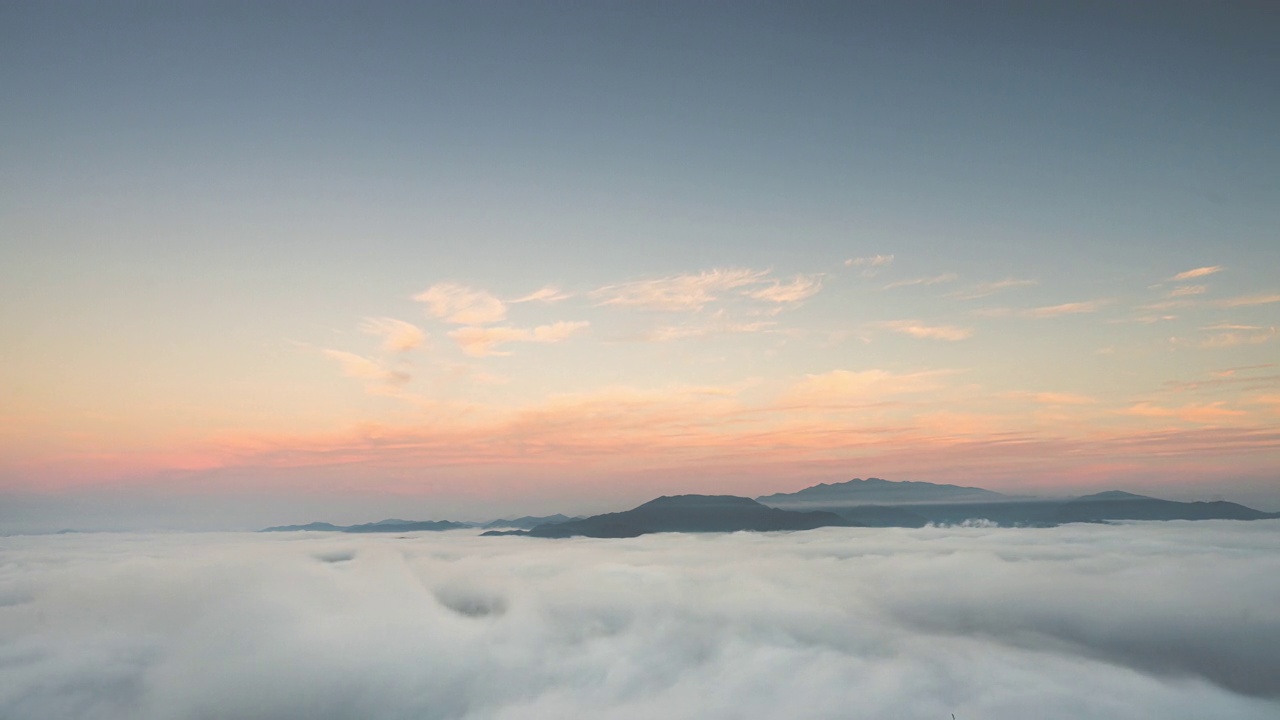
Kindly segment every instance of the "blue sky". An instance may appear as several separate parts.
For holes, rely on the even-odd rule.
[[[512,503],[618,502],[686,482],[742,493],[862,475],[1051,488],[1169,483],[1164,451],[1133,451],[1134,437],[1220,437],[1182,465],[1171,492],[1202,488],[1274,498],[1277,466],[1275,352],[1280,265],[1278,12],[1264,3],[1074,3],[1035,7],[981,3],[591,3],[175,3],[171,4],[7,3],[0,11],[0,340],[0,388],[12,400],[0,426],[0,488],[22,493],[163,486],[192,492],[303,493],[299,454],[326,491],[364,497],[390,491],[463,509],[494,501],[469,489],[479,483]],[[701,445],[673,455],[661,419],[641,413],[629,420],[651,429],[599,452],[621,460],[602,465],[562,436],[531,441],[518,418],[549,417],[572,428],[599,422],[585,399],[623,396],[686,414]],[[892,423],[908,437],[880,452],[868,443],[870,421],[795,403],[804,388],[838,379],[863,402],[896,402]],[[369,428],[403,437],[457,433],[471,460],[393,453],[369,444]],[[1021,431],[1044,443],[1027,454],[952,463],[941,447]],[[504,311],[470,324],[417,298],[435,287],[486,294]],[[763,426],[787,435],[751,479],[725,457],[759,446]],[[424,336],[411,347],[388,350],[394,323],[409,324]],[[651,302],[674,287],[706,293],[706,301]],[[713,388],[732,408],[688,400],[690,388]],[[333,464],[316,447],[362,449]],[[558,302],[515,302],[547,287]],[[495,478],[528,477],[517,492]]]

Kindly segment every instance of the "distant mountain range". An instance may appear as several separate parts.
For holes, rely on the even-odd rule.
[[[859,505],[974,502],[1011,500],[1016,498],[980,488],[909,481],[889,481],[877,478],[869,478],[830,484],[823,483],[792,493],[780,493],[756,498],[760,503],[774,507],[795,509],[803,507],[829,507],[845,505]]]
[[[830,512],[799,512],[770,508],[748,498],[734,496],[682,495],[661,497],[624,512],[603,514],[568,522],[539,525],[528,531],[490,531],[484,535],[523,534],[538,537],[557,538],[581,535],[593,537],[624,538],[659,532],[711,532],[801,530],[833,525],[848,525],[846,520]]]
[[[557,515],[499,520],[484,524],[444,521],[411,521],[391,519],[361,525],[339,526],[324,522],[267,528],[263,531],[320,531],[358,533],[390,533],[449,530],[482,527],[486,536],[517,535],[548,538],[579,537],[624,538],[659,532],[714,532],[804,530],[827,526],[866,527],[922,527],[929,524],[957,524],[969,521],[988,521],[1004,527],[1050,527],[1066,523],[1126,520],[1252,520],[1280,518],[1280,513],[1268,513],[1231,502],[1178,502],[1118,491],[1109,491],[1075,498],[1055,499],[1016,497],[977,488],[919,482],[897,482],[873,478],[813,486],[794,493],[780,493],[753,499],[727,495],[691,495],[663,496],[627,511],[577,518]]]
[[[547,524],[563,523],[583,519],[579,517],[572,517],[561,514],[557,514],[549,516],[526,516],[509,520],[503,519],[490,522],[481,526],[486,529],[499,529],[503,528],[520,529],[531,529],[540,525]]]
[[[439,531],[482,527],[486,529],[503,528],[530,529],[542,524],[557,523],[580,519],[559,514],[547,516],[526,516],[510,520],[496,520],[483,525],[475,522],[441,521],[413,521],[398,519],[385,519],[377,522],[346,526],[340,526],[325,522],[314,522],[303,525],[290,525],[265,528],[260,532],[319,531],[355,533],[394,533],[428,531]]]
[[[314,531],[323,531],[353,533],[388,533],[449,530],[476,527],[473,523],[446,521],[407,521],[395,519],[389,519],[378,522],[348,526],[339,526],[324,522],[315,522],[304,525],[279,526],[266,528],[261,532]]]

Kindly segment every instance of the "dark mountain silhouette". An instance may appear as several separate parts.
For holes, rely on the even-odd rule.
[[[796,492],[764,496],[757,500],[735,496],[684,495],[660,497],[628,511],[578,518],[557,515],[493,521],[485,525],[484,535],[523,535],[552,538],[576,536],[623,538],[658,532],[713,532],[803,530],[826,526],[873,527],[922,527],[928,524],[951,525],[972,521],[987,521],[1006,527],[1050,527],[1066,523],[1126,520],[1250,520],[1280,518],[1280,513],[1268,513],[1231,502],[1180,502],[1112,490],[1076,498],[1049,499],[1010,496],[977,488],[919,482],[895,482],[872,478],[815,486]],[[323,522],[266,528],[263,532],[314,531],[357,533],[397,533],[475,528],[477,523],[389,519],[360,525],[339,526]]]
[[[834,507],[829,510],[843,518],[851,525],[865,527],[909,527],[916,528],[926,526],[931,520],[913,509],[895,506],[871,505],[860,505],[849,507]]]
[[[1017,499],[1010,496],[980,488],[922,482],[902,481],[889,481],[877,478],[869,478],[830,484],[823,483],[792,493],[780,493],[756,498],[760,503],[773,507],[790,509],[863,505],[897,505],[921,503],[986,502]]]
[[[543,524],[554,524],[583,519],[579,516],[572,517],[557,513],[550,516],[526,516],[514,519],[501,519],[486,523],[482,527],[486,529],[498,529],[507,528],[528,530]]]
[[[770,508],[748,498],[735,496],[681,495],[660,497],[628,511],[598,515],[575,521],[540,525],[529,531],[490,531],[484,535],[524,534],[536,537],[557,538],[580,536],[608,538],[624,538],[659,532],[714,532],[804,530],[827,526],[843,526],[851,524],[832,512],[797,512]]]
[[[1112,520],[1196,520],[1217,519],[1250,520],[1280,518],[1280,513],[1268,513],[1234,503],[1222,501],[1202,502],[1177,502],[1117,491],[1109,491],[1081,497],[1064,503],[1056,509],[1053,518],[1056,522],[1094,522]]]
[[[344,531],[343,527],[334,525],[326,522],[314,522],[303,525],[275,526],[263,529],[259,532],[276,532],[299,531]]]
[[[377,522],[348,526],[338,526],[323,522],[315,522],[304,525],[279,526],[266,528],[261,532],[312,531],[324,531],[354,533],[391,533],[425,531],[439,531],[474,527],[474,524],[449,521],[409,521],[394,519],[390,519]]]
[[[1108,491],[1077,498],[1049,499],[1021,498],[979,489],[919,482],[893,482],[873,478],[829,485],[819,485],[794,493],[773,495],[760,498],[761,503],[779,507],[800,507],[837,513],[851,525],[878,527],[920,527],[926,524],[957,524],[969,521],[989,521],[1007,527],[1049,527],[1072,522],[1102,522],[1114,520],[1198,520],[1219,519],[1250,520],[1280,517],[1280,513],[1267,513],[1230,502],[1182,502],[1166,500],[1120,491]],[[863,504],[857,499],[882,498],[879,504]],[[828,504],[817,498],[832,498]],[[932,501],[921,501],[930,497],[937,498]]]

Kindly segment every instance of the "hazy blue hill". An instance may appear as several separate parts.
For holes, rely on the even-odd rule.
[[[1078,497],[1071,502],[1087,502],[1110,501],[1133,500],[1155,500],[1155,498],[1117,490],[1111,490]]]
[[[1268,513],[1235,503],[1223,501],[1199,502],[1182,502],[1159,499],[1120,491],[1108,491],[1078,498],[1062,503],[1052,517],[1057,522],[1093,522],[1111,520],[1204,520],[1213,519],[1254,520],[1280,517],[1280,513]]]
[[[659,532],[713,532],[803,530],[826,526],[921,528],[929,523],[951,525],[971,521],[989,521],[1002,526],[1047,527],[1065,523],[1122,520],[1254,520],[1280,517],[1280,513],[1268,513],[1230,502],[1176,502],[1115,490],[1069,499],[1034,499],[1014,497],[976,488],[920,482],[894,482],[874,478],[810,487],[795,493],[782,493],[755,499],[726,495],[689,495],[663,496],[627,511],[574,519],[562,514],[492,521],[484,526],[486,535],[526,535],[551,538],[577,536],[624,538]],[[263,532],[318,531],[353,533],[401,533],[475,528],[475,522],[386,520],[358,525],[339,526],[324,522],[266,528]],[[888,498],[892,502],[869,502],[870,498]]]
[[[304,525],[293,525],[269,527],[262,530],[261,532],[277,532],[300,531],[341,531],[345,528],[324,522],[314,522]]]
[[[553,524],[582,519],[581,517],[572,517],[557,513],[549,516],[525,516],[514,519],[505,519],[495,520],[482,526],[486,529],[502,529],[507,528],[528,530],[543,524]]]
[[[410,521],[388,522],[382,522],[357,525],[342,528],[341,532],[357,533],[410,532],[421,531],[438,531],[469,528],[475,526],[469,523],[449,521]]]
[[[863,505],[858,506],[832,507],[831,511],[847,520],[850,525],[865,527],[909,527],[916,528],[925,526],[930,522],[929,518],[918,512],[897,506]]]
[[[449,521],[408,521],[396,519],[390,519],[377,522],[348,526],[339,526],[324,522],[315,522],[304,525],[279,526],[266,528],[261,532],[312,531],[323,531],[353,533],[386,533],[428,531],[440,531],[473,527],[473,524]]]
[[[485,535],[520,534],[552,538],[583,536],[607,538],[624,538],[659,532],[715,532],[803,530],[826,526],[846,526],[851,524],[836,514],[828,512],[797,512],[770,508],[748,498],[733,496],[681,495],[660,497],[628,511],[604,514],[562,523],[540,525],[527,532],[515,531],[511,532],[493,531]]]
[[[855,479],[846,482],[815,485],[793,493],[779,493],[757,498],[759,502],[769,506],[782,508],[850,506],[855,505],[893,505],[950,502],[990,502],[1015,499],[1007,495],[979,488],[911,481],[890,481],[877,478]]]
[[[841,483],[817,485],[794,493],[782,493],[758,498],[761,503],[780,508],[823,510],[838,514],[852,525],[875,527],[920,527],[928,523],[951,524],[983,520],[1003,526],[1045,527],[1074,522],[1103,522],[1111,520],[1202,520],[1217,519],[1250,520],[1280,517],[1280,513],[1267,513],[1230,502],[1182,502],[1159,499],[1118,490],[1105,491],[1077,498],[1043,499],[1010,496],[977,488],[921,482],[895,482],[872,478]]]

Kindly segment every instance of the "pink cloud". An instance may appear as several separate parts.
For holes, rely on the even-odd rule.
[[[1222,300],[1213,304],[1219,307],[1230,308],[1269,304],[1280,302],[1280,294],[1256,294],[1258,295],[1244,296]]]
[[[362,324],[361,330],[366,333],[383,337],[383,349],[389,352],[405,352],[421,346],[427,338],[421,329],[411,324],[397,319],[383,317],[381,318],[369,318]]]
[[[439,283],[414,296],[415,300],[426,303],[429,314],[453,324],[480,325],[498,322],[504,319],[507,311],[504,303],[496,297],[484,291],[477,290],[455,283]]]
[[[797,303],[815,295],[822,289],[822,281],[820,276],[806,276],[799,273],[791,282],[775,282],[767,287],[745,293],[748,297],[781,304]]]
[[[915,320],[899,320],[875,323],[874,326],[890,330],[916,338],[952,341],[958,341],[966,339],[972,336],[972,329],[946,325],[928,325]]]
[[[585,321],[571,322],[561,322],[540,326],[531,329],[506,326],[490,327],[463,327],[448,333],[449,337],[455,340],[461,349],[468,354],[477,357],[510,355],[510,353],[496,350],[496,346],[516,342],[547,343],[560,342],[588,327],[590,323]]]
[[[1223,270],[1223,266],[1206,266],[1175,274],[1170,281],[1178,282],[1198,278],[1217,273]]]
[[[657,279],[636,281],[605,286],[594,291],[590,294],[602,305],[614,305],[666,311],[695,311],[718,299],[717,293],[763,282],[769,272],[742,268],[716,269],[695,274],[676,275]]]
[[[325,355],[337,361],[340,365],[344,374],[350,377],[363,379],[395,386],[403,385],[410,381],[410,376],[403,372],[387,368],[377,361],[362,356],[347,352],[329,349],[323,351]]]
[[[1126,409],[1119,411],[1123,414],[1155,418],[1172,418],[1187,422],[1201,424],[1216,424],[1229,420],[1246,416],[1248,412],[1226,408],[1224,402],[1200,403],[1185,404],[1179,407],[1165,407],[1144,402],[1133,405]]]
[[[523,303],[532,302],[553,303],[561,301],[572,297],[572,293],[567,293],[552,285],[548,285],[527,295],[511,301],[513,303]]]

